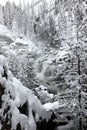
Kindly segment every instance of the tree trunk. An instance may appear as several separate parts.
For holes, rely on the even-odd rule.
[[[79,89],[79,94],[78,98],[79,104],[79,130],[82,130],[83,129],[82,125],[83,127],[82,122],[82,110],[81,97],[82,99],[81,94],[81,87]],[[80,61],[80,57],[78,56],[77,55],[78,59],[78,73],[79,77],[80,77],[81,74]],[[81,86],[80,79],[80,78],[79,79],[79,85]]]

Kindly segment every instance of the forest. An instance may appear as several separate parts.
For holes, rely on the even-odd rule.
[[[4,6],[0,5],[0,129],[3,130],[87,130],[87,67],[87,0],[34,0],[30,3],[23,0],[21,3],[21,0],[18,6],[13,2],[7,1]]]

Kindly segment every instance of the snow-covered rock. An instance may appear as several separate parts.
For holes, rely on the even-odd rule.
[[[38,86],[40,87],[35,88],[36,93],[38,97],[43,104],[51,100],[54,96],[53,94],[49,94],[47,90],[47,89],[48,88],[43,85]]]
[[[58,101],[54,101],[56,102],[50,103],[50,102],[43,105],[46,110],[48,111],[52,110],[56,110],[63,107],[63,109],[66,105],[67,104],[62,104],[60,105]]]

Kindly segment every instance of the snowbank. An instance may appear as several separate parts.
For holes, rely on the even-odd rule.
[[[50,103],[50,102],[43,105],[43,106],[47,111],[56,110],[58,109],[66,106],[66,104],[64,104],[60,105],[58,101],[54,101],[56,102]]]

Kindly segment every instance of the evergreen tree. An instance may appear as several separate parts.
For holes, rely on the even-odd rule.
[[[4,8],[4,24],[9,28],[7,29],[12,29],[12,25],[11,12],[11,3],[8,1],[7,1]]]

